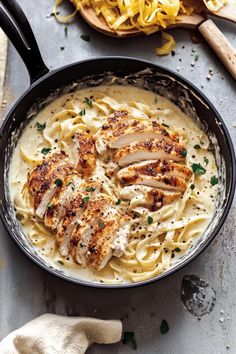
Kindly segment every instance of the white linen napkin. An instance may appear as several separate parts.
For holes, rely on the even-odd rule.
[[[118,320],[102,320],[93,318],[79,317],[69,317],[50,314],[45,314],[25,324],[25,325],[11,333],[0,342],[0,354],[62,354],[83,354],[92,343],[107,344],[115,343],[121,340],[122,330],[122,323]]]

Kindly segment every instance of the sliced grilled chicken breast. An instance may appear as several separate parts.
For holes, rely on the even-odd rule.
[[[77,225],[80,225],[80,222],[83,217],[83,213],[86,209],[89,204],[90,199],[94,198],[95,195],[101,191],[102,187],[100,183],[90,179],[84,181],[80,185],[78,189],[76,187],[74,190],[74,198],[70,202],[66,209],[66,211],[63,218],[57,227],[57,232],[56,236],[59,246],[60,252],[63,256],[67,256],[69,252],[70,248],[70,242],[73,237],[72,234]]]
[[[63,187],[59,190],[56,193],[48,205],[44,217],[44,222],[45,226],[51,228],[52,230],[56,229],[58,225],[61,220],[65,215],[67,207],[69,207],[70,203],[71,203],[75,196],[75,191],[78,191],[82,181],[78,174],[74,173],[65,179]]]
[[[77,159],[76,160],[76,170],[84,177],[89,177],[92,173],[96,165],[95,147],[95,143],[94,139],[90,134],[84,133],[79,133],[77,134],[76,134],[74,139],[75,143],[76,155]]]
[[[115,128],[116,124],[120,123],[121,121],[130,119],[131,117],[128,111],[129,110],[117,110],[111,115],[107,118],[107,125],[106,122],[103,126],[104,131],[105,130],[111,128]]]
[[[86,259],[85,257],[88,250],[89,243],[90,239],[95,227],[99,220],[105,212],[112,204],[112,199],[108,196],[104,194],[99,194],[93,199],[88,201],[86,207],[82,216],[81,217],[80,221],[76,226],[73,231],[71,235],[71,252],[73,257],[77,262],[81,264],[86,265]]]
[[[187,153],[186,148],[182,145],[178,143],[172,141],[168,139],[163,140],[155,139],[150,139],[142,141],[131,143],[130,145],[123,147],[125,148],[118,149],[114,155],[114,160],[118,162],[120,166],[125,166],[131,164],[135,162],[147,160],[162,159],[184,162]]]
[[[180,192],[171,192],[145,186],[141,185],[134,185],[128,186],[123,188],[120,192],[120,197],[123,199],[130,200],[130,207],[133,208],[140,206],[148,208],[151,212],[157,210],[163,206],[171,203],[180,196]]]
[[[57,191],[61,189],[64,183],[65,178],[69,175],[73,173],[73,167],[69,165],[66,159],[66,154],[63,152],[51,155],[40,164],[29,174],[28,179],[28,185],[30,193],[34,196],[34,208],[37,216],[43,217],[47,207],[53,197]]]
[[[182,192],[186,190],[187,186],[187,184],[185,180],[179,177],[173,176],[164,176],[162,175],[152,176],[137,174],[132,174],[123,175],[120,180],[123,184],[130,185],[134,184],[141,185],[149,186],[151,187],[164,189],[178,191]]]
[[[172,133],[162,126],[155,120],[144,120],[131,119],[127,120],[122,120],[118,122],[115,126],[103,125],[98,131],[96,135],[96,146],[98,146],[98,150],[104,149],[105,144],[111,148],[121,148],[134,142],[141,141],[146,139],[150,139],[154,138],[163,139],[167,138],[177,142],[179,141],[179,137],[177,133]],[[100,145],[103,144],[103,146]]]
[[[107,263],[114,253],[120,256],[123,252],[123,249],[125,249],[128,241],[129,227],[122,225],[121,220],[121,216],[114,207],[110,207],[103,216],[102,216],[97,224],[96,228],[92,234],[88,247],[88,251],[86,254],[86,262],[88,266],[93,268],[98,271],[105,267]]]
[[[78,192],[70,203],[63,218],[57,227],[56,239],[57,239],[59,250],[62,256],[67,256],[69,253],[69,245],[71,237],[72,232],[75,225],[80,218],[83,212],[85,205],[84,201],[83,200],[83,196],[84,195],[79,192]]]
[[[176,176],[182,178],[187,181],[189,180],[192,175],[192,171],[185,165],[178,164],[172,161],[164,160],[158,160],[154,161],[150,160],[131,165],[120,170],[117,175],[119,180],[122,180],[122,177],[132,176],[142,174],[140,175],[156,176],[161,174],[167,176]]]

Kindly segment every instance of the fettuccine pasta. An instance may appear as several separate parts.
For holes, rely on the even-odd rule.
[[[58,21],[63,22],[68,22],[72,20],[77,11],[84,7],[92,7],[94,10],[97,16],[102,16],[105,20],[108,26],[113,30],[124,31],[134,29],[138,29],[146,34],[150,34],[159,30],[164,29],[173,24],[178,23],[180,16],[203,12],[205,9],[204,2],[209,11],[216,12],[222,8],[227,2],[226,0],[207,0],[203,1],[199,0],[148,0],[144,1],[136,0],[70,0],[74,5],[76,9],[71,15],[65,16],[58,14],[58,7],[64,0],[55,0],[54,13]]]

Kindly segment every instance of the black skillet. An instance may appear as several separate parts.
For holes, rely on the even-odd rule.
[[[6,117],[1,128],[0,154],[1,152],[0,170],[1,217],[7,230],[17,244],[30,259],[49,272],[62,278],[79,284],[97,287],[120,288],[147,284],[164,278],[187,264],[201,253],[215,237],[222,226],[229,211],[233,198],[235,187],[235,158],[233,146],[228,132],[222,119],[209,100],[195,87],[187,80],[164,68],[151,63],[132,58],[118,57],[107,57],[88,60],[75,63],[49,72],[41,57],[34,35],[26,18],[19,6],[14,0],[0,1],[0,25],[14,45],[22,58],[29,72],[31,85],[15,104]],[[199,242],[172,268],[164,273],[149,280],[133,284],[114,285],[98,284],[78,279],[67,275],[62,271],[50,266],[37,254],[24,235],[14,214],[14,209],[9,197],[8,172],[12,151],[26,121],[26,117],[31,113],[40,109],[47,98],[57,96],[66,89],[70,90],[78,84],[85,82],[89,85],[97,85],[105,81],[108,72],[113,74],[119,83],[124,82],[134,85],[141,81],[145,83],[145,88],[168,96],[181,108],[189,113],[195,119],[199,119],[200,124],[205,128],[210,136],[213,134],[217,140],[220,151],[220,156],[217,151],[217,145],[212,144],[212,149],[216,157],[219,170],[219,185],[216,211],[212,221]],[[148,68],[143,74],[135,74]],[[125,75],[129,77],[124,79]]]

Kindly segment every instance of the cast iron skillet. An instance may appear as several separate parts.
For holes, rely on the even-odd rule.
[[[151,63],[132,58],[120,57],[109,57],[93,59],[79,62],[49,72],[42,59],[33,33],[27,20],[17,3],[13,0],[0,1],[0,16],[1,26],[20,54],[29,72],[31,85],[15,104],[6,117],[1,128],[0,157],[0,184],[1,206],[1,217],[8,232],[18,245],[28,257],[44,269],[57,276],[75,283],[94,287],[125,288],[147,284],[164,278],[187,264],[201,253],[216,236],[223,224],[231,206],[235,187],[235,159],[233,147],[229,134],[222,119],[211,103],[200,91],[184,78],[164,68]],[[197,245],[192,248],[188,254],[184,256],[176,266],[164,273],[152,279],[133,284],[111,285],[93,283],[68,276],[61,271],[47,264],[34,250],[24,235],[14,214],[14,210],[9,197],[8,174],[9,163],[16,139],[11,136],[19,137],[21,131],[29,111],[39,109],[41,102],[54,93],[61,94],[63,87],[68,87],[74,82],[82,82],[84,77],[92,76],[98,79],[97,83],[104,76],[104,72],[110,72],[119,78],[129,75],[129,83],[135,83],[135,74],[148,68],[153,72],[147,76],[149,88],[157,92],[162,93],[163,86],[179,107],[184,98],[181,97],[183,90],[191,102],[194,114],[198,116],[201,123],[210,134],[215,134],[222,158],[218,157],[217,161],[220,172],[219,194],[216,211],[213,220]],[[213,146],[213,151],[217,156],[217,148]]]

